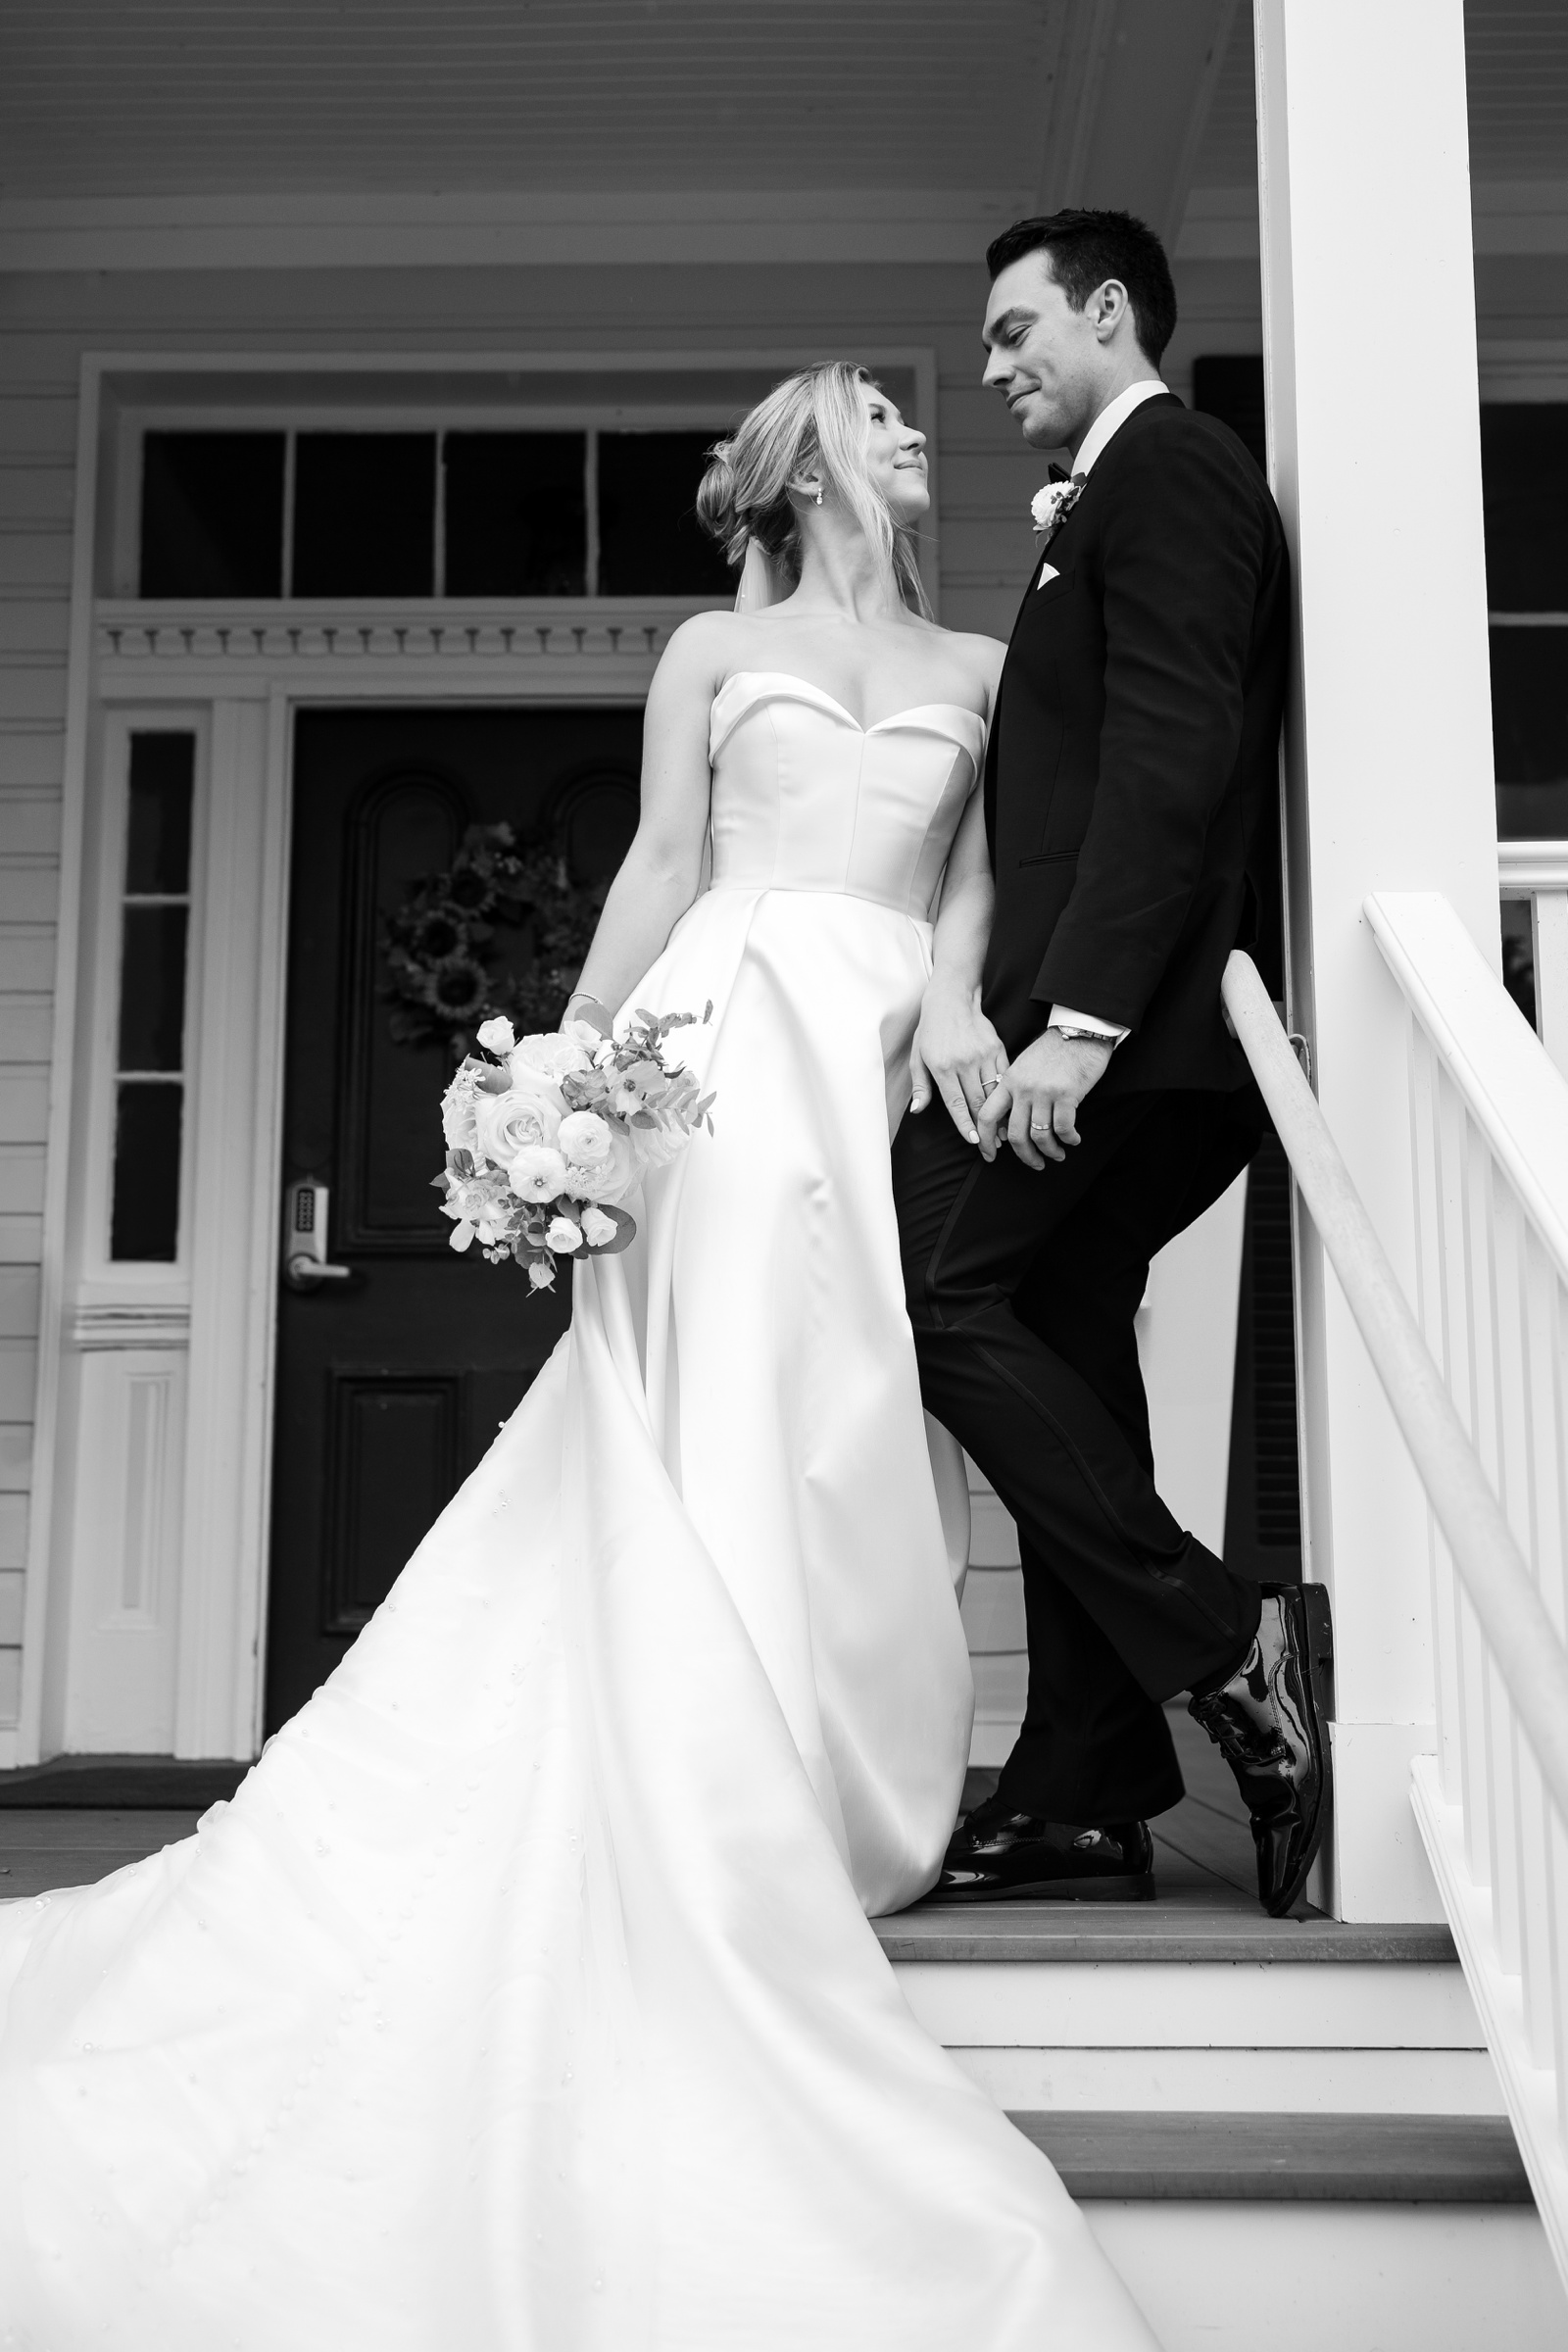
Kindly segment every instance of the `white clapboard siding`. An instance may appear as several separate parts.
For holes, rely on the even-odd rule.
[[[51,1052],[67,649],[74,495],[75,357],[8,333],[0,360],[0,1764],[18,1712],[38,1319],[38,1284]]]
[[[937,355],[938,414],[916,419],[931,436],[939,500],[942,615],[947,625],[1007,634],[1034,553],[1026,510],[1046,460],[1022,447],[1001,403],[981,388],[978,327],[985,290],[978,232],[973,266],[770,265],[740,280],[731,268],[416,269],[32,274],[8,280],[0,341],[0,1764],[15,1716],[37,1342],[37,1288],[51,1049],[58,1045],[52,1015],[79,372],[83,352],[364,351],[556,351],[609,343],[619,349],[761,349],[813,357],[871,348],[933,349]],[[975,1645],[983,1716],[1007,1740],[1024,1698],[1021,1604],[999,1506],[976,1495],[976,1564],[964,1609]],[[1195,348],[1257,347],[1256,269],[1205,264],[1198,302]],[[517,154],[515,122],[508,122],[509,154]]]

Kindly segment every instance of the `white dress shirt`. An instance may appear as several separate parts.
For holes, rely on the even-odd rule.
[[[1131,384],[1098,415],[1085,436],[1072,466],[1073,479],[1085,477],[1123,422],[1145,401],[1169,390],[1157,377]],[[1053,1004],[1047,1028],[1086,1030],[1118,1046],[1130,1033],[1126,1027],[1064,1005]]]

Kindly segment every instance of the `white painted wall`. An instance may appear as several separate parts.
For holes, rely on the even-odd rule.
[[[978,256],[989,223],[974,220],[973,262],[772,260],[744,272],[726,265],[405,268],[398,224],[380,224],[389,251],[373,268],[249,268],[243,249],[224,270],[28,270],[0,280],[0,1765],[15,1759],[37,1363],[44,1158],[51,1084],[78,396],[82,355],[88,351],[411,351],[798,343],[819,352],[850,351],[864,343],[934,345],[938,358],[937,468],[942,510],[940,567],[944,618],[953,625],[1007,631],[1031,546],[1026,509],[1039,469],[977,382]],[[1485,318],[1510,391],[1568,378],[1568,259],[1549,252],[1516,264],[1493,255],[1482,277]],[[1187,392],[1198,353],[1259,348],[1257,266],[1243,239],[1187,238],[1177,268],[1183,318],[1166,363],[1170,382]],[[1021,1612],[997,1579],[988,1605],[984,1573],[972,1579],[969,1604],[1009,1646],[981,1652],[980,1682],[1004,1716],[1020,1697]],[[977,1512],[977,1562],[1006,1549],[1008,1530]]]
[[[52,1047],[79,383],[84,352],[452,350],[780,345],[820,353],[921,343],[937,347],[936,475],[942,514],[940,579],[944,616],[952,625],[1006,632],[1032,546],[1027,510],[1040,466],[1014,439],[1004,412],[978,389],[975,329],[983,289],[978,266],[762,266],[739,289],[732,268],[403,270],[26,273],[5,281],[0,346],[0,1765],[16,1759],[39,1311],[39,1275]],[[1198,266],[1176,382],[1196,350],[1256,338],[1254,273],[1247,262]],[[91,1495],[76,1522],[67,1510],[48,1541],[74,1544],[92,1527]],[[143,1745],[157,1730],[150,1717],[139,1740],[106,1704],[103,1737]],[[86,1726],[57,1710],[50,1740],[87,1740]],[[79,1418],[105,1369],[66,1386]],[[66,1463],[68,1483],[92,1481],[91,1452]],[[98,746],[82,739],[87,789],[96,792]],[[187,1595],[184,1646],[195,1635]],[[41,1718],[23,1752],[37,1751]]]

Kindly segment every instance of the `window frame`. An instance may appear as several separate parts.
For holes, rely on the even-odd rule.
[[[181,1303],[189,1295],[193,1223],[191,1211],[202,1000],[201,973],[205,928],[205,878],[211,776],[211,712],[199,704],[147,704],[110,708],[103,712],[98,763],[101,780],[93,854],[91,979],[87,993],[88,1079],[78,1165],[83,1194],[78,1296],[81,1305],[110,1304],[131,1292],[140,1302]],[[172,1260],[116,1258],[110,1254],[119,1084],[119,1042],[132,737],[149,733],[179,733],[194,739],[192,808],[182,1050],[178,1080],[182,1095],[175,1256]]]
[[[553,597],[549,601],[577,606],[601,598],[597,438],[600,432],[702,432],[718,438],[733,428],[736,414],[714,402],[548,403],[506,406],[493,402],[396,405],[241,402],[230,408],[183,402],[124,408],[117,418],[114,490],[102,593],[117,602],[190,610],[231,602],[284,612],[296,605],[393,603],[416,610],[490,604],[507,609],[529,598],[450,597],[445,590],[445,472],[441,436],[450,432],[583,433],[585,472],[585,590],[580,597]],[[140,597],[140,519],[145,439],[149,432],[281,431],[285,440],[281,562],[282,593],[278,598]],[[432,432],[437,440],[432,526],[434,541],[431,596],[380,600],[366,597],[297,598],[292,592],[296,445],[300,432]]]

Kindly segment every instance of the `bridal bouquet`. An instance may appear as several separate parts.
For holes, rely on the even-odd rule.
[[[621,1039],[607,1038],[588,1023],[569,1023],[562,1033],[515,1037],[511,1020],[499,1015],[480,1025],[476,1040],[489,1058],[466,1057],[442,1099],[442,1120],[448,1148],[447,1166],[432,1182],[444,1195],[441,1211],[456,1222],[450,1246],[464,1252],[477,1237],[486,1259],[525,1264],[534,1290],[553,1286],[559,1256],[611,1254],[626,1248],[637,1228],[623,1204],[648,1170],[673,1160],[704,1124],[711,1134],[711,1094],[703,1097],[694,1074],[665,1059],[669,1033],[697,1021],[693,1013],[658,1015],[639,1010]]]

